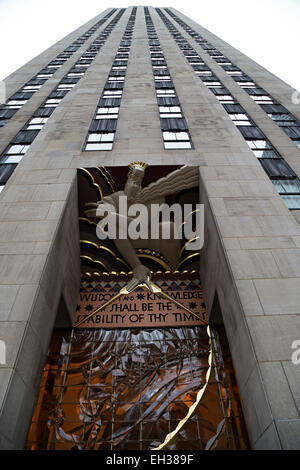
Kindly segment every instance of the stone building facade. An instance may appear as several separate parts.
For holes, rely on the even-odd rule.
[[[200,256],[200,269],[208,312],[212,323],[224,323],[230,347],[252,449],[300,449],[300,366],[292,362],[292,344],[300,338],[300,215],[297,194],[297,177],[300,173],[299,123],[300,109],[291,99],[293,89],[259,65],[175,9],[148,9],[138,6],[136,12],[129,58],[112,150],[84,151],[89,130],[132,10],[109,9],[64,38],[7,78],[6,89],[11,101],[22,101],[20,108],[11,116],[2,109],[17,109],[8,104],[1,107],[0,150],[2,166],[6,164],[9,177],[1,179],[0,216],[0,338],[6,345],[6,362],[0,365],[0,449],[23,449],[40,383],[41,373],[54,326],[73,319],[80,282],[80,251],[78,226],[77,169],[99,166],[124,166],[133,161],[144,161],[151,165],[191,165],[199,167],[200,202],[205,205],[205,244]],[[164,148],[163,135],[151,63],[145,13],[151,17],[188,129],[193,148]],[[121,13],[118,21],[102,40],[100,49],[75,85],[64,79],[67,73],[71,79],[78,60],[113,19]],[[57,100],[57,86],[67,92],[51,115],[36,112],[48,99]],[[270,162],[262,162],[263,151],[273,151],[284,166],[282,176]],[[31,130],[40,130],[30,143],[19,134],[31,120],[48,116],[47,122],[31,121]],[[82,41],[60,61],[54,60],[80,37]],[[294,120],[290,126],[278,126],[275,114],[285,115],[282,120]],[[187,41],[201,60],[192,60],[194,53],[184,54]],[[293,185],[291,191],[278,188],[283,180]],[[239,129],[238,118],[246,120],[245,113],[250,123]],[[52,75],[47,67],[51,63],[60,65]],[[20,148],[23,144],[29,146],[24,157]],[[259,130],[247,134],[246,126]],[[46,77],[33,82],[29,81],[38,75]],[[208,76],[213,77],[211,86],[204,78]],[[32,93],[31,98],[26,95],[25,85]],[[60,311],[61,299],[67,310]],[[297,129],[288,134],[285,127]],[[247,87],[261,92],[247,92]],[[12,154],[16,159],[6,160]]]

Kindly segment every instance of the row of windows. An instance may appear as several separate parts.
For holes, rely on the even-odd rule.
[[[165,9],[172,18],[184,28],[187,32],[226,72],[229,75],[234,79],[236,83],[244,89],[250,96],[268,115],[294,142],[299,148],[300,132],[300,122],[283,106],[273,98],[270,94],[260,87],[247,75],[238,67],[234,65],[231,61],[205,39],[197,33],[168,9]],[[273,112],[269,113],[265,107],[273,104]]]
[[[148,7],[144,7],[145,20],[148,36],[148,40],[153,73],[159,112],[163,139],[165,149],[192,149],[192,141],[188,130],[186,121],[183,115],[167,65],[158,38]]]
[[[124,13],[126,9],[121,9],[111,22],[106,27],[78,61],[69,71],[54,90],[50,94],[43,103],[36,111],[30,120],[26,123],[24,127],[10,143],[4,152],[0,159],[0,192],[18,164],[24,156],[28,150],[38,134],[61,101],[82,77],[104,43]],[[80,70],[80,76],[74,77],[68,77],[75,70]],[[90,57],[85,59],[86,63],[84,67],[81,65],[82,57],[87,57],[87,53]],[[97,50],[90,54],[90,51],[92,46]]]
[[[117,123],[125,79],[127,66],[129,58],[132,38],[136,16],[137,7],[133,7],[132,11],[130,16],[108,77],[105,86],[90,127],[84,147],[84,151],[108,151],[112,150],[115,137],[115,133],[117,128]]]
[[[185,56],[196,73],[202,81],[210,90],[220,102],[237,128],[239,130],[256,157],[258,158],[262,166],[289,209],[300,209],[300,182],[297,176],[285,161],[267,139],[260,129],[256,125],[242,107],[233,97],[223,84],[213,73],[193,48],[184,37],[158,7],[156,10]],[[194,39],[197,38],[197,33],[184,23],[183,27]],[[189,62],[192,55],[194,62]],[[171,17],[176,16],[172,13]],[[182,22],[179,18],[178,23]],[[201,68],[199,75],[199,67]]]
[[[25,104],[35,92],[39,90],[48,79],[52,77],[57,70],[71,57],[78,48],[80,48],[95,31],[115,13],[116,9],[111,10],[104,18],[99,21],[85,33],[77,39],[68,47],[54,59],[34,77],[25,84],[20,90],[15,93],[7,100],[5,104],[0,107],[0,127],[3,127],[16,112],[25,105]],[[9,109],[10,113],[6,113]]]

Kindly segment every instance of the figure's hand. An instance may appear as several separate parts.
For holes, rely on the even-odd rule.
[[[92,208],[90,209],[85,210],[85,214],[89,217],[97,218],[97,209],[101,201],[98,202],[94,203],[93,202],[87,203],[84,204]]]
[[[97,216],[97,208],[95,208],[93,209],[85,210],[85,214],[89,217],[96,218]]]
[[[107,205],[107,211],[109,212],[112,208],[113,207],[111,203],[112,201],[110,197],[106,196],[102,200],[95,203],[94,202],[86,203],[84,204],[89,207],[90,205],[91,209],[85,210],[85,214],[89,217],[97,218],[102,217],[103,214],[101,210],[100,215],[96,211],[100,208],[100,206],[103,211],[103,207]]]
[[[147,281],[149,280],[151,276],[151,272],[150,271],[146,266],[142,265],[137,265],[133,270],[133,278],[138,280],[140,282]]]
[[[146,266],[142,265],[137,265],[133,270],[133,281],[136,280],[140,283],[142,283],[146,284],[150,291],[152,291],[152,287],[149,281],[150,281],[151,276],[151,272]]]

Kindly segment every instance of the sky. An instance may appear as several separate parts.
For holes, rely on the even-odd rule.
[[[169,3],[160,1],[139,2],[138,5],[165,6],[171,6],[180,11],[253,59],[297,90],[300,90],[300,69],[299,40],[300,0],[173,0]],[[113,2],[102,0],[0,0],[0,81],[62,38],[107,8],[118,7],[125,7],[135,4],[120,0]]]

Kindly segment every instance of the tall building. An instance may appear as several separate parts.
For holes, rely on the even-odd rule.
[[[149,449],[161,446],[167,449],[300,449],[299,353],[300,318],[300,108],[292,100],[293,88],[174,8],[136,7],[107,9],[5,79],[7,99],[0,109],[0,251],[0,449]],[[186,190],[179,184],[171,201],[204,205],[204,247],[188,252],[189,239],[182,244],[177,262],[172,264],[171,244],[163,250],[145,247],[135,248],[139,260],[153,272],[153,281],[169,295],[169,304],[164,297],[154,306],[162,312],[173,309],[172,290],[181,298],[198,299],[185,304],[187,309],[197,311],[201,318],[183,317],[184,310],[171,311],[178,324],[152,326],[143,322],[146,315],[152,322],[151,305],[143,303],[149,293],[142,287],[114,307],[113,314],[88,317],[89,312],[111,298],[127,283],[132,266],[110,238],[102,243],[96,235],[96,220],[86,215],[86,202],[96,202],[124,187],[130,163],[143,162],[131,166],[145,172],[145,186],[174,173],[184,165],[194,167],[199,176],[195,191],[189,177],[185,177]],[[140,325],[121,323],[125,304]],[[72,327],[76,313],[82,328]]]

